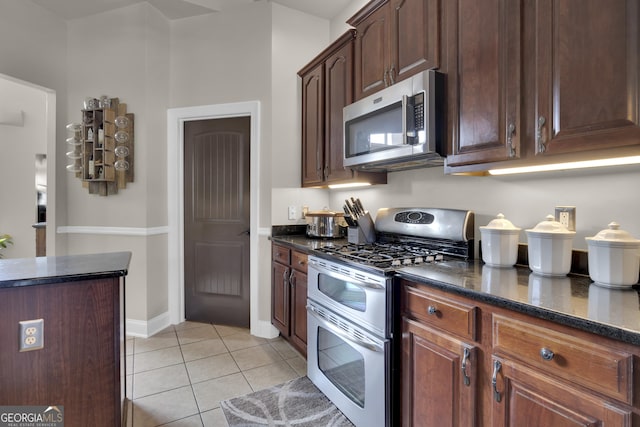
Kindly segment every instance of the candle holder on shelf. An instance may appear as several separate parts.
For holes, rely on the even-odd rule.
[[[66,127],[75,134],[66,140],[75,148],[66,155],[75,162],[66,168],[81,179],[84,187],[88,188],[89,194],[98,194],[104,196],[116,194],[119,189],[126,188],[126,184],[134,179],[133,169],[134,137],[134,113],[127,113],[126,103],[120,103],[118,98],[109,98],[103,95],[99,99],[89,97],[85,99],[81,124],[71,124]]]

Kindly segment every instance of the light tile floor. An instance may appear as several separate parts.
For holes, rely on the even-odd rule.
[[[228,426],[219,405],[220,401],[279,384],[306,374],[306,360],[282,338],[268,340],[250,335],[247,329],[191,322],[185,322],[171,327],[147,339],[128,337],[127,342],[127,397],[133,401],[129,404],[128,425],[135,427],[153,427],[157,426],[180,427],[209,427]]]

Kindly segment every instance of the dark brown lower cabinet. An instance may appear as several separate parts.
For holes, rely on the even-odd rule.
[[[307,254],[279,244],[272,244],[272,323],[280,332],[281,336],[287,340],[299,351],[306,356],[307,338],[307,317],[306,309],[307,287]]]
[[[636,346],[458,295],[420,283],[403,280],[401,289],[402,313],[402,426],[428,427],[455,426],[536,427],[608,426],[627,427],[640,425],[640,404],[638,368],[640,349]]]
[[[0,406],[62,406],[64,410],[64,425],[69,426],[121,426],[125,399],[124,292],[124,277],[110,277],[48,284],[0,288],[0,351],[2,358],[0,365]],[[19,351],[19,321],[43,319],[43,348],[38,350]]]

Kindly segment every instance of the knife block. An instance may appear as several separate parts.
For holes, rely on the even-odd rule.
[[[375,227],[372,219],[368,212],[358,218],[358,226],[356,227],[350,226],[348,230],[348,242],[352,244],[356,244],[358,245],[370,243],[374,243],[376,240]]]

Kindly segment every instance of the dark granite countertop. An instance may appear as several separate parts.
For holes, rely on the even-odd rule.
[[[594,284],[588,276],[574,275],[557,278],[538,276],[525,266],[518,266],[511,268],[494,268],[485,266],[481,260],[471,261],[452,261],[399,268],[396,274],[400,277],[492,305],[509,309],[635,345],[640,345],[640,296],[638,286],[624,290],[609,289]],[[274,233],[271,238],[274,242],[285,244],[312,254],[314,249],[331,244],[342,244],[347,240],[324,240],[307,238],[302,232],[298,234]]]
[[[623,290],[607,288],[594,284],[588,276],[573,275],[562,277],[543,277],[531,272],[528,267],[496,268],[485,266],[482,261],[476,260],[471,262],[453,261],[402,268],[397,271],[398,276],[436,288],[496,306],[502,307],[635,345],[640,345],[640,297],[636,287]]]
[[[45,257],[6,259],[0,259],[0,288],[8,288],[22,286],[38,285],[82,280],[96,278],[101,278],[125,276],[128,272],[131,252],[115,252],[110,253]]]

